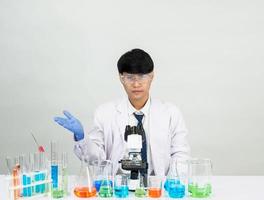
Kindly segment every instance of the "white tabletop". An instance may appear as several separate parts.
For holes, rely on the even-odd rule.
[[[211,197],[205,199],[212,200],[263,200],[264,196],[262,190],[264,191],[264,176],[212,176],[212,193]],[[0,200],[8,200],[7,193],[4,180],[5,176],[0,174]],[[75,197],[71,190],[71,195],[62,199],[68,200],[71,199],[84,199]],[[50,199],[49,197],[39,197],[33,199],[45,200]],[[70,188],[74,188],[71,184],[73,178],[71,175],[69,178]],[[202,198],[195,198],[187,197],[183,199],[189,199],[198,200]],[[129,198],[125,199],[136,199],[132,193]],[[163,197],[159,199],[168,199],[168,197]],[[102,198],[95,198],[88,198],[91,199],[103,199]],[[22,198],[25,199],[30,199],[28,198]],[[112,199],[117,199],[115,198],[109,198]]]

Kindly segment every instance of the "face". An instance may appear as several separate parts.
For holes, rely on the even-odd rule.
[[[131,74],[123,72],[125,73],[121,74],[120,75],[120,80],[123,85],[126,92],[128,96],[131,101],[136,101],[145,100],[148,98],[149,94],[149,92],[152,80],[153,80],[154,73],[152,72],[148,74]]]

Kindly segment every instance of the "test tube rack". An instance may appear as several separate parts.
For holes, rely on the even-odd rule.
[[[5,179],[8,192],[8,200],[37,199],[44,196],[47,197],[51,197],[51,187],[52,181],[49,177],[48,170],[41,170],[43,171],[34,172],[30,172],[25,174],[17,175],[19,176],[8,175]]]

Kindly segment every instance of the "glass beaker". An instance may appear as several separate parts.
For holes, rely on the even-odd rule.
[[[177,159],[172,159],[170,162],[170,168],[166,178],[166,183],[165,181],[164,187],[167,192],[168,196],[171,198],[183,198],[185,195],[185,189],[187,184],[188,176],[188,164],[187,160]]]
[[[149,176],[148,181],[148,196],[153,198],[157,198],[161,197],[162,193],[162,177],[158,176]]]
[[[119,198],[124,198],[128,197],[129,193],[128,182],[128,175],[122,174],[120,175],[116,175],[115,177],[114,188],[115,196]]]
[[[83,157],[81,160],[81,168],[78,176],[77,177],[76,183],[77,185],[74,189],[74,193],[77,197],[84,198],[95,197],[96,195],[96,189],[93,184],[93,178],[94,180],[93,173],[93,168],[92,170],[93,165],[89,161],[86,163],[85,164]]]
[[[143,177],[140,173],[139,175],[140,179],[139,187],[136,188],[135,192],[135,196],[140,198],[145,197],[146,197],[147,194],[146,189],[144,186],[144,182]]]
[[[199,197],[199,198],[203,197],[207,197],[211,194],[212,190],[211,184],[212,164],[212,163],[210,159],[199,159],[195,158],[197,159],[191,159],[189,162],[189,177],[188,190],[191,197]]]
[[[113,165],[111,161],[109,160],[96,160],[92,162],[94,175],[94,186],[95,186],[97,191],[99,191],[99,196],[102,197],[112,197],[113,195]]]

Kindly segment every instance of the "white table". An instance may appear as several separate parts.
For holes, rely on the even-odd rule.
[[[261,193],[264,192],[264,176],[212,176],[212,193],[211,197],[205,199],[212,200],[264,200],[264,194]],[[4,191],[5,185],[4,180],[5,176],[0,174],[0,200],[8,200],[7,191]],[[84,199],[75,197],[71,190],[71,195],[67,197],[62,198],[66,200],[75,199]],[[73,178],[71,175],[69,178],[69,187],[73,189],[73,185],[71,185]],[[185,200],[190,199],[195,200],[199,200],[202,198],[196,198],[186,197]],[[46,197],[40,197],[36,199],[45,200],[52,198]],[[141,198],[135,198],[133,194],[127,199],[143,199]],[[106,198],[100,198],[88,198],[91,199],[108,199]],[[170,199],[167,197],[163,197],[159,199]],[[22,198],[25,199],[33,199],[31,198]],[[112,199],[117,199],[115,198],[109,198]]]

